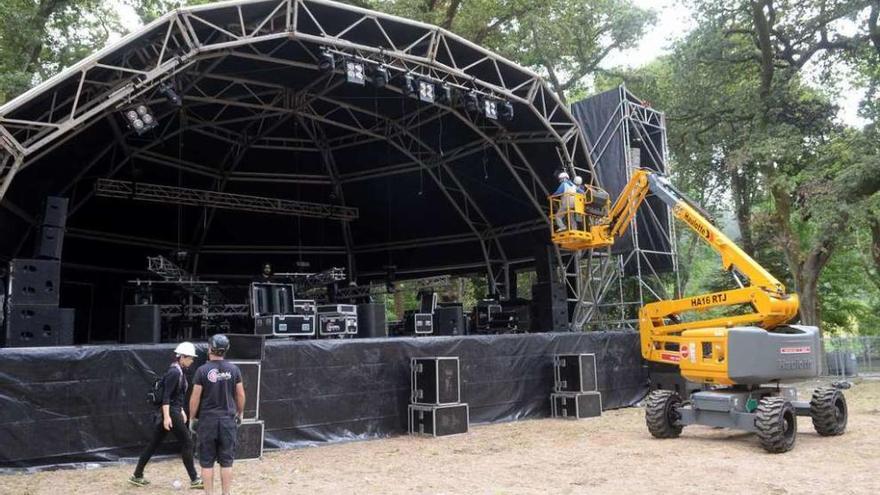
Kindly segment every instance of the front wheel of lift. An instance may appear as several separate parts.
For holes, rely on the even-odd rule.
[[[681,405],[682,401],[680,396],[676,392],[668,390],[654,390],[649,395],[647,399],[645,412],[646,418],[646,423],[649,431],[655,438],[674,438],[679,436],[682,431],[682,426],[678,423],[679,417],[678,409]]]
[[[820,387],[815,390],[810,401],[810,413],[815,430],[819,435],[826,436],[833,436],[843,434],[846,428],[848,416],[848,411],[846,401],[844,395],[841,390],[833,387]]]
[[[772,396],[763,398],[759,403],[757,409],[755,423],[757,430],[757,435],[763,448],[770,453],[782,453],[791,450],[795,445],[797,430],[797,417],[793,405],[782,397]]]

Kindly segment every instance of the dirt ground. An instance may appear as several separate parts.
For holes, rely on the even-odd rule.
[[[860,382],[846,392],[850,408],[849,428],[842,437],[822,438],[814,432],[809,418],[800,418],[797,445],[793,451],[779,455],[765,454],[752,434],[702,427],[687,427],[680,439],[654,440],[646,431],[641,407],[607,412],[600,418],[577,421],[548,419],[472,427],[469,434],[438,439],[403,437],[267,453],[262,460],[237,463],[234,494],[369,494],[464,494],[577,493],[600,494],[656,493],[703,494],[709,493],[802,494],[880,494],[880,380]],[[0,494],[173,494],[172,481],[187,478],[179,460],[163,460],[148,465],[147,476],[153,484],[145,489],[126,485],[132,465],[0,476]],[[811,391],[801,387],[802,395]]]

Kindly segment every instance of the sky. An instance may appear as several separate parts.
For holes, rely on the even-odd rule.
[[[636,5],[643,8],[651,9],[657,12],[657,22],[653,29],[643,38],[637,47],[627,50],[613,52],[603,63],[601,67],[608,68],[617,66],[638,67],[658,57],[668,53],[673,42],[685,34],[694,27],[694,23],[690,16],[689,9],[678,0],[632,0]],[[857,115],[858,105],[865,93],[850,86],[839,87],[840,93],[836,100],[837,105],[841,108],[837,116],[843,123],[855,127],[862,127],[868,123]]]
[[[657,14],[657,23],[646,35],[634,49],[613,51],[605,60],[601,67],[607,68],[623,66],[630,67],[637,67],[647,63],[660,56],[669,53],[673,42],[688,32],[694,25],[688,8],[679,0],[632,0],[638,7],[654,10]],[[840,107],[838,118],[847,125],[861,127],[868,123],[857,115],[858,105],[863,96],[863,92],[847,87],[842,87],[836,102]],[[135,30],[140,26],[139,20],[133,9],[122,0],[116,0],[122,24],[129,30]]]

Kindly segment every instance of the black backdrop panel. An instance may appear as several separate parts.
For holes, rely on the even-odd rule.
[[[410,358],[426,356],[459,356],[461,364],[462,401],[470,403],[471,423],[486,423],[550,416],[549,396],[553,386],[552,354],[564,353],[597,353],[599,387],[606,409],[632,405],[647,392],[647,378],[642,366],[637,333],[596,332],[517,335],[268,342],[262,370],[260,416],[266,423],[266,448],[290,448],[322,443],[396,435],[406,433],[406,409],[410,392]],[[144,401],[154,373],[164,371],[173,357],[173,344],[0,349],[0,469],[77,462],[112,461],[137,455],[149,438],[153,409]],[[174,445],[168,442],[160,453],[174,453]]]
[[[657,153],[649,150],[662,150],[665,143],[659,130],[646,126],[627,129],[627,124],[622,119],[621,110],[622,98],[631,98],[630,94],[618,87],[577,102],[572,105],[573,116],[585,135],[592,151],[591,155],[595,162],[595,168],[598,184],[608,192],[612,200],[616,200],[627,183],[625,142],[624,133],[629,131],[633,141],[638,137],[646,141],[641,148],[641,167],[661,171]],[[640,206],[636,222],[639,247],[645,251],[668,252],[672,249],[669,242],[670,230],[665,204],[657,198],[650,197]],[[671,256],[647,253],[651,265],[657,273],[671,271],[673,267]],[[628,230],[611,249],[616,254],[629,253],[633,248],[632,231]],[[637,272],[635,263],[628,263],[625,269],[627,275],[633,275]]]

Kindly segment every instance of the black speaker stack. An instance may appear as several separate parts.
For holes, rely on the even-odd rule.
[[[262,361],[265,355],[265,336],[248,334],[226,334],[230,342],[230,346],[225,357],[229,363],[234,364],[241,370],[246,399],[243,420],[237,429],[237,435],[235,451],[235,461],[262,458],[265,432],[265,422],[259,419],[260,415],[260,396]],[[199,448],[195,449],[197,455]]]
[[[124,311],[124,329],[123,342],[127,344],[152,343],[157,343],[161,342],[161,321],[160,306],[153,304],[139,304],[135,305],[126,305]]]
[[[456,305],[440,306],[435,309],[433,315],[433,327],[434,335],[447,336],[452,336],[465,335],[467,331],[466,321],[464,315],[462,304],[454,304]]]
[[[6,298],[6,330],[1,334],[4,338],[3,345],[9,347],[35,347],[73,345],[75,309],[60,308],[61,254],[67,211],[67,198],[49,197],[37,240],[33,259],[14,259],[10,262]]]
[[[469,414],[468,403],[461,403],[460,370],[458,357],[426,357],[411,359],[411,403],[408,407],[408,432],[415,435],[444,436],[469,432]]]
[[[551,406],[552,416],[559,418],[580,419],[600,416],[602,411],[601,394],[598,390],[595,354],[565,354],[554,356],[554,391],[551,395]]]
[[[569,330],[569,317],[566,286],[563,282],[538,282],[532,286],[532,302],[530,310],[531,325],[530,330],[534,332],[545,332],[549,331],[560,332]]]

